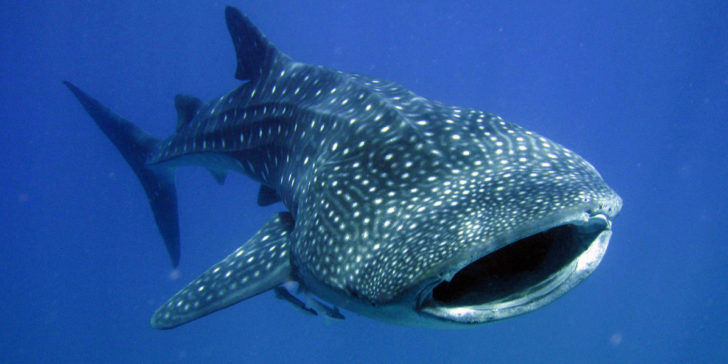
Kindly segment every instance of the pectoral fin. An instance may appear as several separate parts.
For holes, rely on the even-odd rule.
[[[266,291],[291,280],[291,269],[289,253],[289,234],[293,227],[293,218],[290,213],[279,213],[266,223],[260,231],[234,252],[199,276],[171,298],[155,312],[151,319],[151,326],[160,329],[169,329],[186,323]]]

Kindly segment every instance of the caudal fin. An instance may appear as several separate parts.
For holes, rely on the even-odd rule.
[[[179,226],[177,208],[176,187],[175,189],[173,170],[169,168],[157,167],[150,167],[145,164],[148,157],[157,147],[160,141],[118,115],[91,97],[74,85],[67,81],[62,82],[73,93],[98,126],[116,147],[131,167],[141,182],[150,204],[158,227],[163,238],[173,266],[178,266],[180,253],[179,244]]]

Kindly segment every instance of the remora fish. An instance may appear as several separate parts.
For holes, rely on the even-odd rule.
[[[174,266],[180,257],[176,194],[172,174],[177,166],[195,164],[207,167],[221,183],[228,169],[243,173],[261,183],[258,200],[261,205],[282,201],[287,210],[274,216],[249,241],[186,286],[155,312],[150,323],[157,328],[172,328],[279,286],[278,296],[309,312],[314,311],[282,288],[295,282],[306,295],[315,295],[336,306],[387,322],[416,326],[447,327],[480,324],[528,312],[555,300],[590,275],[601,261],[611,235],[611,223],[623,203],[588,162],[562,146],[490,113],[447,105],[420,97],[395,83],[297,62],[277,50],[240,11],[228,6],[225,19],[237,54],[236,78],[245,82],[229,93],[208,103],[187,95],[174,98],[179,120],[175,134],[164,140],[154,138],[100,104],[71,83],[64,82],[122,154],[142,182]],[[336,308],[319,309],[340,318]]]

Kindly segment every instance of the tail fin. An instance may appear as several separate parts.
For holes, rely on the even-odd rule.
[[[98,126],[116,147],[141,181],[154,215],[158,227],[163,238],[173,266],[178,266],[180,253],[179,244],[179,224],[178,220],[176,191],[174,180],[173,170],[169,168],[145,166],[145,162],[150,154],[156,149],[160,141],[118,115],[85,93],[74,85],[67,81],[62,82],[73,93]]]

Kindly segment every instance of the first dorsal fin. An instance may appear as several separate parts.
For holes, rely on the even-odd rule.
[[[178,118],[177,126],[177,130],[178,130],[192,119],[203,104],[203,102],[198,98],[192,96],[181,94],[176,95],[174,100]]]
[[[267,74],[276,63],[286,62],[290,59],[278,50],[265,37],[250,20],[237,9],[233,7],[228,6],[225,11],[227,27],[234,43],[237,61],[237,67],[235,77],[240,80],[246,80],[255,81],[263,75]]]

